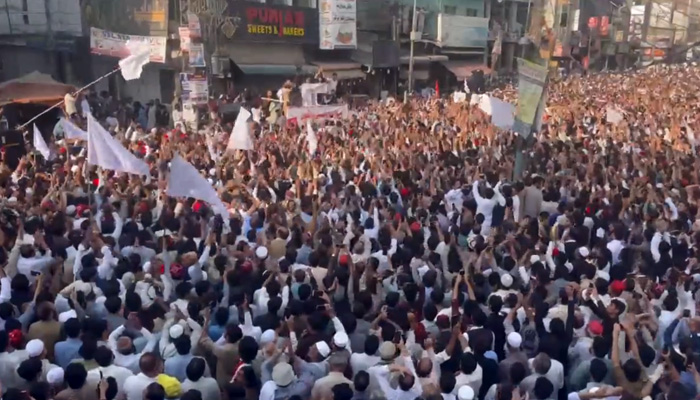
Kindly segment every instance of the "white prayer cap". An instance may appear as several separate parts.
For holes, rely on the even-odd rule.
[[[56,367],[48,371],[46,378],[48,383],[52,385],[59,385],[63,384],[64,378],[64,371],[61,367]]]
[[[142,268],[145,273],[150,273],[152,265],[150,261],[144,264]]]
[[[532,264],[536,263],[540,261],[540,256],[538,255],[531,255],[530,259],[530,263]]]
[[[74,215],[76,211],[76,207],[74,205],[70,205],[66,207],[66,214],[69,215]]]
[[[587,247],[582,247],[578,249],[579,254],[583,257],[585,258],[589,256],[590,252]]]
[[[74,173],[78,172],[80,169],[81,168],[77,165],[73,165],[71,168],[71,172]]]
[[[59,323],[64,323],[68,320],[72,318],[77,318],[77,314],[76,311],[71,309],[71,310],[64,312],[59,314],[58,319]]]
[[[267,258],[269,253],[267,248],[264,246],[259,246],[255,251],[256,257],[262,260]]]
[[[330,354],[331,350],[326,342],[322,341],[320,341],[315,344],[315,346],[320,355],[325,359]]]
[[[335,345],[341,348],[346,348],[349,343],[349,338],[347,334],[343,332],[338,332],[333,336],[333,341]]]
[[[270,329],[264,331],[261,336],[260,339],[260,344],[263,345],[274,342],[276,338],[276,334],[274,330]]]
[[[465,385],[460,388],[458,392],[458,400],[473,400],[475,396],[474,390],[469,386]]]
[[[169,334],[172,339],[176,339],[184,334],[184,329],[181,325],[177,324],[174,324],[169,330]]]
[[[10,204],[16,204],[17,202],[17,198],[13,196],[13,197],[8,198],[7,202]]]
[[[513,282],[513,277],[509,274],[503,274],[505,275],[501,275],[500,280],[501,283],[504,287],[509,288],[512,286]]]
[[[44,350],[44,342],[39,339],[34,339],[29,341],[26,345],[25,349],[30,357],[35,357],[41,355]]]
[[[216,168],[211,168],[209,171],[209,175],[214,176],[216,175]]]
[[[33,195],[33,189],[28,187],[27,187],[25,191],[26,195],[30,196]]]
[[[511,332],[507,337],[507,341],[509,346],[515,348],[519,348],[522,342],[522,338],[520,334],[516,332]]]

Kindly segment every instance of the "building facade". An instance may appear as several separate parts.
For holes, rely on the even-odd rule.
[[[62,81],[76,84],[81,82],[78,78],[84,71],[79,61],[80,49],[84,50],[81,16],[79,0],[8,0],[0,3],[0,81],[17,78],[35,71],[51,75]]]

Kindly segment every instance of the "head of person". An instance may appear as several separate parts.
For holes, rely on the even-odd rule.
[[[441,374],[439,382],[440,389],[441,393],[445,393],[445,394],[453,392],[456,384],[456,377],[452,374]]]
[[[183,335],[176,338],[173,342],[177,352],[180,355],[186,355],[190,354],[191,348],[191,341],[189,336]]]
[[[65,334],[66,334],[67,338],[76,339],[80,336],[81,330],[81,325],[80,321],[76,318],[70,318],[65,322],[63,326]]]
[[[186,368],[186,375],[187,379],[193,382],[199,381],[203,376],[205,372],[206,368],[206,361],[200,357],[193,357],[188,364]]]
[[[86,381],[87,377],[87,372],[84,365],[80,363],[70,363],[65,369],[64,377],[64,381],[69,388],[76,390],[82,388]]]
[[[463,374],[468,375],[473,373],[476,369],[478,365],[475,357],[473,353],[465,353],[461,355],[460,364],[460,369]]]
[[[360,393],[365,392],[369,386],[370,382],[370,378],[367,371],[362,370],[362,371],[357,372],[353,380],[355,390]]]
[[[398,388],[402,391],[406,392],[410,390],[414,386],[415,382],[415,378],[413,374],[409,373],[404,373],[399,376],[398,383]]]
[[[348,359],[343,354],[339,352],[334,352],[336,353],[332,353],[328,359],[329,368],[331,372],[338,372],[343,373],[347,367]]]
[[[259,346],[257,342],[254,338],[249,336],[246,336],[239,340],[239,355],[242,362],[250,364],[254,361],[258,354]]]
[[[354,396],[354,392],[351,386],[347,383],[336,384],[331,390],[333,398],[333,400],[352,400],[353,396]]]
[[[540,375],[545,375],[550,370],[551,366],[551,358],[546,353],[542,352],[537,355],[533,361],[533,368],[534,372]]]
[[[162,372],[163,365],[161,361],[155,353],[149,352],[140,356],[139,363],[139,367],[142,373],[147,376],[153,378]]]
[[[545,377],[540,377],[535,381],[535,385],[533,391],[535,399],[540,400],[545,400],[550,399],[554,391],[554,387],[552,383]]]
[[[236,344],[243,336],[243,334],[239,326],[235,324],[231,323],[226,326],[225,335],[225,337],[228,343]]]
[[[589,371],[590,372],[591,380],[598,383],[602,382],[605,378],[607,374],[608,370],[606,363],[600,359],[595,358],[591,361]]]
[[[628,360],[622,365],[622,369],[626,378],[630,382],[637,382],[640,380],[642,372],[642,368],[640,364],[636,359],[633,358]]]
[[[180,400],[203,400],[202,393],[198,390],[194,389],[190,389],[190,390],[184,393],[180,398]]]
[[[156,382],[152,382],[144,389],[143,394],[143,400],[166,400],[166,392],[162,385]]]
[[[42,360],[36,357],[31,357],[23,361],[19,364],[16,370],[18,376],[22,379],[27,382],[32,382],[36,381],[41,377],[42,367],[43,367]]]
[[[94,359],[97,364],[101,367],[107,367],[111,365],[113,361],[114,357],[113,353],[108,347],[104,346],[99,346],[96,350],[94,354]]]
[[[520,362],[516,362],[511,365],[509,372],[510,376],[510,380],[513,385],[518,385],[526,378],[527,374],[527,370],[524,364]]]

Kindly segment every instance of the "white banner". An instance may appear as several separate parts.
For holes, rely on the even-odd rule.
[[[142,36],[122,34],[95,28],[90,28],[90,45],[91,53],[95,54],[122,58],[126,58],[131,54],[129,49],[126,45],[127,41],[136,42],[142,42],[150,48],[150,55],[149,60],[152,62],[165,63],[166,57],[166,49],[167,37]]]
[[[343,118],[348,118],[348,107],[346,103],[345,105],[326,105],[320,106],[298,107],[288,107],[287,117],[287,121],[296,120],[298,124],[300,120],[328,118],[339,116]]]
[[[356,0],[320,0],[319,13],[320,49],[328,50],[337,49],[357,49],[357,7]]]

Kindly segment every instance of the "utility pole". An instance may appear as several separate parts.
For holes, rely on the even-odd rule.
[[[412,25],[410,37],[410,48],[409,65],[408,88],[408,94],[410,95],[413,91],[413,84],[414,62],[414,52],[415,42],[418,36],[416,31],[417,27],[417,0],[413,0],[413,6]],[[404,99],[407,99],[406,95]]]
[[[651,0],[647,0],[645,6],[643,23],[642,30],[642,35],[641,40],[643,43],[647,41],[648,32],[650,23],[652,9],[653,7],[653,3]]]

